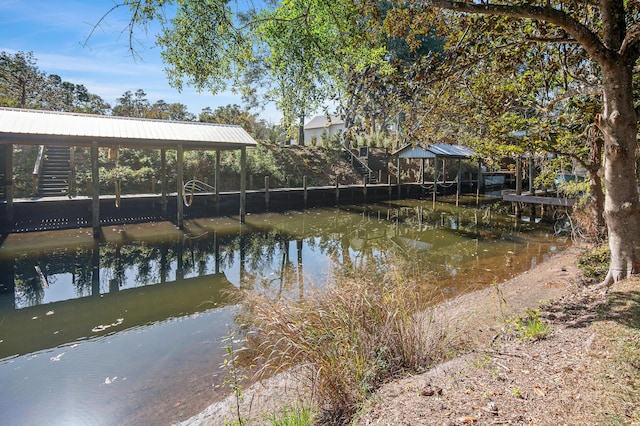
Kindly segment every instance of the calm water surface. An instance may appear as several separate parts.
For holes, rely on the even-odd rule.
[[[311,294],[310,288],[331,285],[334,275],[348,268],[388,267],[395,258],[411,264],[410,273],[424,277],[425,285],[434,287],[451,296],[509,278],[532,267],[569,242],[553,232],[553,228],[541,223],[519,221],[499,214],[495,208],[466,208],[420,201],[405,200],[387,204],[275,214],[250,215],[243,227],[233,218],[200,219],[188,222],[183,233],[168,223],[104,227],[104,241],[95,244],[88,230],[62,231],[7,236],[0,248],[0,357],[0,425],[82,425],[169,424],[191,416],[225,393],[219,368],[224,356],[221,340],[234,328],[234,316],[239,307],[231,302],[234,289],[250,289],[296,298]]]

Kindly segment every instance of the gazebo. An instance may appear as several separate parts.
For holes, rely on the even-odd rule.
[[[91,163],[92,192],[91,197],[92,227],[96,237],[100,234],[99,147],[115,148],[122,147],[137,149],[159,149],[161,154],[162,198],[166,206],[167,189],[166,184],[166,150],[175,150],[177,158],[177,195],[183,194],[183,163],[185,150],[211,150],[216,152],[215,180],[219,183],[219,174],[220,152],[224,150],[241,150],[240,217],[243,223],[245,216],[246,167],[246,149],[256,146],[256,142],[245,130],[238,126],[193,122],[182,122],[58,112],[20,109],[0,108],[0,158],[4,157],[5,179],[0,184],[4,190],[5,198],[5,215],[8,221],[13,221],[14,212],[13,169],[13,145],[38,145],[77,146],[90,147]],[[177,196],[177,222],[180,229],[183,224],[183,201],[181,196]],[[214,192],[219,195],[217,183]]]

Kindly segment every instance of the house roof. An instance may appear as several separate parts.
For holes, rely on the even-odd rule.
[[[49,144],[79,146],[87,146],[96,141],[101,146],[111,146],[116,145],[133,148],[170,148],[182,144],[185,148],[200,149],[217,149],[228,150],[256,146],[256,142],[244,129],[238,126],[193,122],[182,122],[58,112],[22,109],[0,108],[0,144]]]
[[[408,144],[393,153],[393,155],[397,155],[401,158],[420,159],[429,159],[438,157],[457,158],[472,158],[475,152],[470,148],[460,145],[438,144],[433,144],[426,147],[422,144],[415,145],[411,144]]]
[[[341,116],[335,115],[328,116],[326,115],[319,115],[310,120],[307,124],[304,125],[304,129],[308,130],[320,128],[327,128],[332,126],[341,125],[345,125],[344,120],[339,117]]]

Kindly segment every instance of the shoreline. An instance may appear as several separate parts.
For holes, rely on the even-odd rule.
[[[580,275],[576,260],[583,248],[572,245],[552,255],[529,270],[499,284],[490,284],[484,288],[466,293],[438,304],[435,310],[437,317],[443,321],[456,346],[469,348],[469,353],[490,342],[497,334],[506,317],[530,308],[536,308],[541,301],[557,300],[573,291]],[[309,397],[302,384],[297,382],[293,374],[284,373],[255,384],[243,390],[243,399],[240,410],[244,419],[249,420],[248,424],[255,425],[267,424],[264,414],[277,413],[282,407],[305,403]],[[210,426],[224,424],[224,420],[233,422],[238,417],[234,415],[235,396],[231,395],[210,405],[199,413],[183,421],[174,424],[174,426]],[[426,374],[439,369],[443,364],[438,364],[429,369]],[[399,376],[391,382],[401,382],[404,378]]]

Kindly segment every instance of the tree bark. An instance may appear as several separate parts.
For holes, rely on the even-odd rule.
[[[640,270],[640,213],[638,191],[635,176],[635,160],[637,127],[632,95],[632,65],[621,63],[619,59],[601,65],[603,74],[603,112],[598,118],[596,123],[604,135],[604,180],[605,192],[604,215],[607,224],[611,257],[610,269],[603,283],[609,285],[619,280],[626,278]]]
[[[590,196],[589,207],[594,219],[598,238],[606,236],[606,223],[604,217],[604,200],[605,196],[602,185],[602,163],[604,142],[599,133],[595,128],[590,129],[591,136],[589,137],[590,151],[589,161],[586,167],[589,173],[590,180],[589,191]],[[598,133],[597,135],[592,133]]]
[[[628,28],[625,18],[625,2],[621,0],[600,0],[596,3],[601,16],[601,28],[594,31],[569,12],[554,8],[550,2],[542,6],[512,2],[501,4],[485,2],[446,0],[432,0],[430,5],[459,12],[508,16],[516,18],[529,18],[550,23],[562,28],[575,39],[601,68],[603,83],[603,110],[595,122],[604,135],[604,185],[605,189],[604,216],[608,231],[611,260],[609,272],[603,284],[609,285],[640,271],[640,204],[635,171],[635,158],[637,142],[637,120],[633,102],[632,73],[634,65],[640,56],[640,25],[635,24]]]

